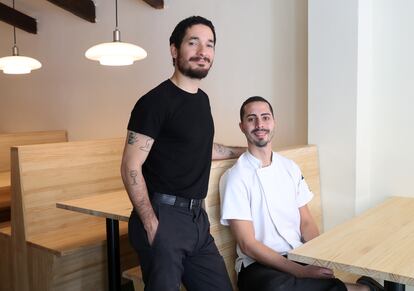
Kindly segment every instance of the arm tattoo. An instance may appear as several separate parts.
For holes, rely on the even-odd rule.
[[[130,176],[133,180],[131,184],[132,185],[138,185],[136,181],[136,178],[138,174],[138,171],[136,170],[132,170],[129,172]]]
[[[236,157],[236,155],[231,149],[220,144],[214,144],[215,149],[217,153],[225,157],[232,158],[232,157]]]
[[[132,145],[136,143],[138,140],[137,134],[134,132],[130,131],[128,134],[128,144]]]
[[[149,138],[145,141],[145,145],[143,146],[138,147],[143,151],[149,152],[152,144],[153,139]]]

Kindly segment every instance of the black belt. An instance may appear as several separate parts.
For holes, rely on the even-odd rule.
[[[173,206],[181,207],[190,209],[191,211],[193,208],[197,208],[201,207],[202,199],[193,199],[177,196],[155,192],[154,192],[152,196],[152,201]]]

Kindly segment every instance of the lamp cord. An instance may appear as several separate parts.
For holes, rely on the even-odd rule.
[[[14,25],[13,26],[14,41],[14,46],[16,46],[16,29]],[[13,0],[12,4],[13,2],[13,8],[15,11],[15,1]]]
[[[116,29],[118,29],[118,9],[117,0],[115,0],[115,4],[116,18]]]

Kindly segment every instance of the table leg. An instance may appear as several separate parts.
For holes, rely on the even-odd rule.
[[[393,282],[389,281],[384,281],[384,290],[387,291],[405,291],[405,285],[403,284]]]
[[[121,291],[120,265],[120,259],[119,236],[119,224],[118,220],[107,218],[106,221],[107,245],[108,272],[109,288],[110,291]]]

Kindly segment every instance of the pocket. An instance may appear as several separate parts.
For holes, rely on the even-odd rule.
[[[159,240],[160,240],[161,230],[163,224],[162,213],[162,206],[158,204],[154,204],[153,206],[154,212],[157,217],[158,221],[158,226],[153,240],[152,244],[149,244],[148,235],[146,232],[146,238],[148,243],[151,248],[153,248],[157,245]]]

